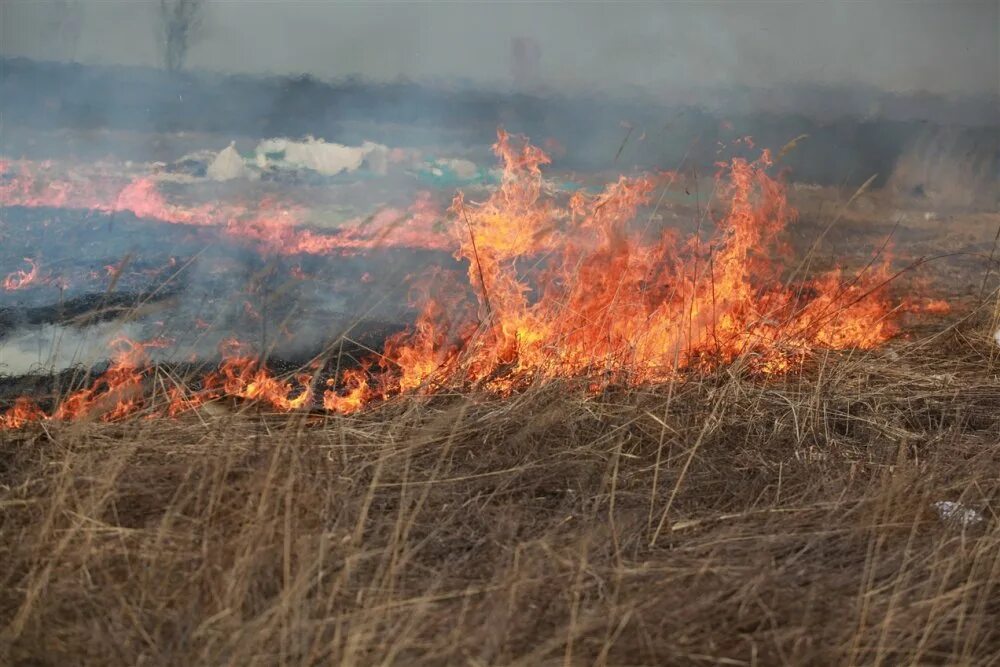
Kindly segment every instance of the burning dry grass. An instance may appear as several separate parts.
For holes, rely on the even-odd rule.
[[[116,424],[44,422],[25,431],[0,433],[3,660],[11,664],[899,664],[986,664],[1000,655],[1000,473],[1000,356],[992,338],[997,315],[878,351],[829,353],[804,370],[765,382],[744,371],[746,359],[705,375],[654,387],[608,390],[596,396],[571,381],[558,381],[504,398],[476,395],[403,396],[356,417],[190,412],[178,420],[136,418]],[[945,499],[980,511],[985,521],[965,527],[939,519],[931,505]]]
[[[951,304],[910,295],[894,305],[887,286],[925,260],[893,275],[886,240],[857,272],[834,269],[807,278],[813,251],[838,218],[834,218],[794,270],[785,266],[789,253],[783,233],[797,214],[786,198],[787,184],[767,174],[774,162],[766,148],[753,163],[740,156],[718,164],[713,202],[698,219],[698,232],[682,240],[676,229],[649,229],[676,175],[621,177],[596,196],[579,190],[562,202],[541,175],[550,158],[526,139],[498,130],[494,151],[504,168],[500,186],[482,203],[467,205],[463,194],[455,195],[449,217],[454,257],[467,265],[468,284],[439,268],[409,282],[412,305],[420,309],[412,329],[387,338],[381,348],[328,384],[321,401],[328,410],[348,415],[370,403],[413,391],[440,391],[476,385],[505,396],[538,380],[588,377],[595,392],[614,384],[647,385],[666,381],[685,371],[713,369],[739,358],[761,375],[782,375],[824,350],[873,349],[899,333],[897,318],[902,312],[947,313]],[[19,428],[33,419],[85,419],[97,407],[110,422],[143,409],[142,384],[150,365],[145,349],[172,345],[161,338],[112,342],[113,364],[93,385],[63,399],[50,416],[26,397],[11,412],[0,414],[0,428]],[[166,413],[171,416],[221,397],[267,401],[285,412],[313,404],[320,358],[291,383],[277,380],[261,364],[260,355],[235,339],[222,345],[223,367],[203,380],[204,392],[191,396],[175,385]],[[149,209],[173,211],[151,183],[139,189]],[[164,220],[213,225],[229,217],[190,212]],[[641,206],[653,205],[647,221],[635,229]],[[243,304],[253,320],[265,321],[249,300]],[[874,176],[848,200],[845,209],[870,186]],[[108,292],[112,292],[127,258],[114,273]],[[713,230],[702,235],[702,224],[711,219]],[[735,143],[754,147],[746,137]]]
[[[996,504],[1000,487],[1000,350],[993,341],[1000,314],[989,273],[978,288],[978,306],[950,328],[895,341],[887,318],[909,307],[882,297],[889,266],[809,281],[794,291],[761,253],[788,219],[783,187],[746,162],[733,162],[736,194],[713,243],[696,236],[674,253],[670,237],[651,245],[624,232],[647,186],[623,180],[598,199],[573,198],[568,209],[581,223],[549,241],[554,209],[538,199],[540,154],[526,144],[514,151],[502,133],[496,146],[510,168],[500,191],[481,206],[455,199],[453,222],[473,293],[458,337],[448,326],[449,307],[425,306],[414,333],[386,343],[390,389],[370,391],[366,366],[347,369],[318,405],[321,371],[276,377],[263,369],[257,356],[237,346],[218,372],[188,377],[146,359],[144,349],[161,343],[122,341],[111,367],[91,384],[68,392],[48,411],[23,397],[0,421],[0,551],[3,660],[28,664],[700,664],[986,664],[1000,654],[1000,537]],[[534,301],[515,260],[564,248]],[[979,521],[943,520],[934,507],[943,500],[974,512]],[[596,230],[604,241],[590,246],[575,238]]]

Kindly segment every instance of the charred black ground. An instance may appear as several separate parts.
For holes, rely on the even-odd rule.
[[[271,366],[284,370],[310,362],[335,340],[337,352],[330,364],[354,365],[361,356],[380,350],[385,339],[403,329],[414,317],[407,300],[406,278],[431,266],[458,267],[448,253],[407,249],[383,249],[326,256],[265,254],[257,247],[220,236],[216,229],[138,219],[130,214],[103,214],[77,210],[7,207],[1,213],[7,239],[0,251],[2,266],[21,267],[25,256],[37,259],[41,267],[38,282],[18,291],[0,292],[0,342],[40,335],[56,324],[63,339],[94,337],[101,324],[118,324],[139,341],[161,337],[171,340],[175,356],[163,356],[161,362],[194,368],[188,357],[195,356],[200,365],[212,363],[222,339],[236,338],[255,346]],[[15,378],[4,377],[2,399],[11,399],[21,383]],[[77,359],[75,364],[103,368],[105,358]],[[47,359],[45,349],[39,351],[39,367],[44,369]],[[36,377],[28,384],[38,387]]]

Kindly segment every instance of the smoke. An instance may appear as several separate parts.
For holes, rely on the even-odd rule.
[[[966,209],[971,208],[996,208],[1000,203],[1000,136],[994,131],[979,131],[955,128],[932,128],[919,134],[898,158],[888,185],[899,195],[920,197],[936,208]]]
[[[489,87],[511,81],[511,40],[539,44],[538,76],[555,89],[612,90],[640,86],[662,94],[675,87],[744,85],[754,87],[777,87],[791,84],[860,85],[895,92],[923,91],[951,95],[996,94],[998,77],[998,4],[991,2],[940,1],[912,3],[519,3],[515,2],[388,4],[214,2],[208,5],[212,30],[190,53],[190,66],[223,72],[295,74],[306,73],[323,78],[356,76],[375,81],[444,79],[465,80]],[[153,3],[110,3],[94,0],[71,3],[86,8],[75,59],[89,63],[157,66]],[[57,36],[40,29],[66,2],[4,2],[0,48],[5,55],[23,55],[38,59],[64,59]]]
[[[42,374],[56,372],[75,366],[90,368],[107,360],[111,342],[120,335],[138,340],[142,339],[142,325],[138,323],[104,323],[82,329],[54,324],[48,324],[19,330],[5,339],[0,347],[0,376],[6,375],[15,376],[33,373]]]
[[[3,154],[62,157],[75,143],[83,160],[111,153],[125,159],[169,161],[198,148],[220,149],[233,140],[314,136],[353,146],[369,140],[395,147],[430,147],[485,160],[497,125],[572,148],[560,165],[572,169],[607,168],[621,143],[620,123],[627,121],[646,142],[632,141],[615,166],[672,167],[688,152],[711,166],[711,145],[729,138],[717,130],[721,120],[773,147],[806,132],[812,139],[793,166],[803,179],[832,181],[887,173],[896,157],[911,144],[919,129],[878,122],[994,125],[1000,90],[1000,10],[995,2],[845,3],[559,3],[387,4],[205,2],[202,38],[189,45],[186,73],[161,72],[162,22],[156,3],[113,3],[79,0],[7,2],[0,4],[0,55],[6,56],[0,76],[4,122],[0,145]],[[91,136],[26,136],[9,128],[22,126],[85,129]],[[39,61],[78,62],[89,67],[40,65]],[[116,129],[113,139],[97,132]]]

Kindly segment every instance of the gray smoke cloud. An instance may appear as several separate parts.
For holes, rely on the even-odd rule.
[[[513,41],[524,38],[540,45],[537,79],[551,89],[609,91],[637,86],[666,96],[672,87],[742,85],[767,87],[785,84],[864,85],[895,92],[924,91],[947,95],[997,94],[1000,83],[1000,4],[994,0],[971,2],[944,0],[869,3],[809,1],[792,2],[614,3],[336,3],[209,0],[205,37],[191,48],[188,67],[226,72],[263,73],[308,73],[325,79],[357,75],[368,79],[465,80],[481,85],[510,85]],[[156,40],[156,3],[106,0],[1,0],[0,9],[0,55],[101,64],[158,65],[161,57]]]

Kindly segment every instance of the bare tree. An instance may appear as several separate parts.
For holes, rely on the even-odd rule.
[[[175,72],[183,68],[191,44],[197,38],[202,26],[204,15],[204,0],[160,0],[159,13],[160,24],[163,39],[162,44],[164,63],[168,71]]]

